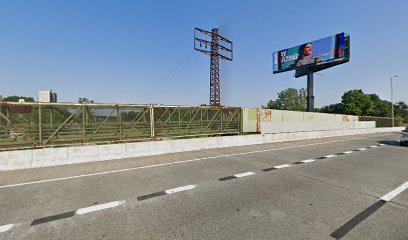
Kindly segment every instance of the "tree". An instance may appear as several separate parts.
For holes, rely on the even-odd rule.
[[[370,113],[374,112],[374,104],[369,95],[365,94],[360,88],[359,90],[355,89],[356,90],[351,90],[343,94],[342,99],[343,109],[345,114],[349,114],[353,115],[364,116],[370,115]]]
[[[391,103],[385,100],[383,100],[376,94],[369,94],[370,98],[374,105],[373,111],[367,114],[367,115],[383,117],[391,117]]]
[[[24,99],[26,103],[27,102],[34,102],[34,99],[32,97],[16,96],[9,96],[5,98],[3,98],[3,101],[12,102],[18,102],[20,98],[21,99]]]
[[[405,123],[408,123],[408,106],[405,102],[401,101],[399,101],[395,106],[394,104],[395,114],[396,116],[401,118]]]
[[[274,109],[286,110],[299,111],[305,111],[306,109],[306,98],[307,94],[305,89],[303,88],[298,90],[294,88],[289,88],[287,89],[282,91],[278,93],[278,98],[275,100],[269,100],[269,101],[266,106],[262,106],[263,108]]]
[[[335,114],[340,114],[344,112],[344,107],[342,103],[338,103],[336,104],[331,104],[327,106],[325,106],[319,109],[319,112]]]
[[[94,103],[94,101],[86,98],[87,97],[84,97],[80,98],[82,97],[78,98],[78,103]]]
[[[376,94],[366,94],[361,90],[354,89],[344,93],[342,97],[342,102],[325,106],[319,109],[320,112],[328,113],[349,114],[363,116],[390,117],[391,117],[391,102],[382,99]],[[408,106],[404,101],[400,101],[394,105],[394,115],[396,120],[401,120],[408,124]]]

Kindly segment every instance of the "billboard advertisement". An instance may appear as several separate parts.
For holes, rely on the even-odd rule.
[[[273,74],[277,73],[294,70],[298,71],[312,67],[317,71],[321,70],[328,67],[334,63],[336,65],[343,61],[348,61],[349,57],[349,40],[348,34],[343,33],[338,34],[321,39],[283,50],[273,53]]]

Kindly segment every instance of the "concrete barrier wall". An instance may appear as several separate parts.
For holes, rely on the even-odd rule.
[[[253,133],[258,132],[257,126],[259,125],[258,116],[258,109],[254,108],[244,108],[243,107],[241,117],[242,115],[242,131],[246,133]]]
[[[261,127],[261,131],[263,134],[274,133],[301,132],[314,131],[333,130],[352,129],[375,128],[375,122],[359,122],[358,117],[349,115],[335,114],[315,113],[307,112],[285,111],[281,110],[259,109],[258,111],[260,116],[259,119]]]
[[[299,140],[328,137],[397,131],[402,131],[403,128],[367,128],[363,129],[355,129],[301,132],[291,132],[271,134],[244,135],[189,139],[130,143],[103,145],[93,145],[38,149],[28,150],[6,151],[0,152],[0,171],[6,171],[31,168],[61,165],[121,159],[181,152],[217,148],[250,145],[268,143]]]
[[[375,122],[328,122],[323,121],[319,122],[282,122],[278,123],[268,122],[262,122],[262,134],[274,133],[297,132],[299,132],[333,130],[357,129],[374,128],[376,127]]]

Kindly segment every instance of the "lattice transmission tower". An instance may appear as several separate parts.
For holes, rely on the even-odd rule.
[[[215,28],[210,31],[202,30],[204,29],[195,28],[194,33],[194,49],[202,53],[209,55],[211,59],[210,62],[210,99],[209,106],[221,106],[220,74],[219,65],[219,60],[220,58],[224,60],[232,61],[233,57],[233,45],[231,41],[223,37],[218,34],[218,28]],[[200,33],[207,39],[197,37]]]

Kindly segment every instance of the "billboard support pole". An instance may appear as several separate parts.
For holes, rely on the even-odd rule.
[[[307,111],[309,112],[313,112],[314,110],[314,104],[313,87],[313,70],[312,68],[308,68],[307,71]]]

